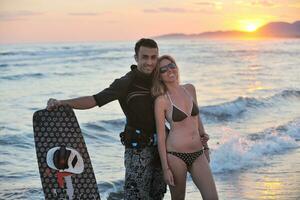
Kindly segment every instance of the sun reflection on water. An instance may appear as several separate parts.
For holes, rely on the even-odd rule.
[[[269,177],[265,179],[261,182],[258,182],[257,185],[260,188],[262,188],[259,199],[278,199],[278,194],[281,194],[283,190],[283,184],[281,180],[277,178],[275,179],[270,179]]]

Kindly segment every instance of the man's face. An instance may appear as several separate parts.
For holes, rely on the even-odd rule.
[[[158,49],[156,48],[152,48],[141,46],[138,53],[135,57],[137,64],[137,66],[138,70],[146,74],[151,74],[155,68],[157,63],[158,55]]]

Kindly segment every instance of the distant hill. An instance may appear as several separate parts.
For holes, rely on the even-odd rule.
[[[269,37],[300,37],[300,21],[297,21],[293,23],[292,24],[284,22],[272,22],[265,25],[259,28],[255,33],[256,34],[260,36]]]
[[[254,32],[232,31],[223,31],[205,32],[197,34],[192,34],[174,33],[162,35],[154,37],[156,39],[173,39],[194,38],[233,38],[254,37],[279,37],[296,38],[300,38],[300,20],[295,22],[291,24],[286,22],[272,22],[265,25],[259,28]]]

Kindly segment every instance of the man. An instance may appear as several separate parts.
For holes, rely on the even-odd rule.
[[[142,38],[135,44],[135,59],[138,65],[131,65],[131,71],[124,76],[116,80],[107,88],[97,94],[90,96],[81,97],[73,99],[63,100],[49,99],[46,109],[50,110],[60,105],[68,105],[75,109],[90,109],[97,105],[100,107],[114,100],[118,100],[123,111],[126,117],[126,125],[123,132],[120,135],[122,144],[125,146],[125,166],[126,170],[125,175],[124,200],[133,200],[137,199],[148,200],[158,200],[162,199],[166,190],[166,186],[163,179],[163,175],[160,164],[156,141],[156,132],[154,116],[154,108],[153,104],[154,100],[151,95],[150,91],[152,84],[153,71],[156,66],[159,52],[157,44],[154,40]]]

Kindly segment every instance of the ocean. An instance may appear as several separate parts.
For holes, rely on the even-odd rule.
[[[188,39],[184,40],[158,40],[160,55],[169,54],[175,58],[179,67],[182,84],[191,83],[195,85],[202,120],[206,131],[210,136],[209,145],[211,149],[211,165],[220,199],[228,200],[289,199],[300,199],[300,39],[256,40],[201,40]],[[125,74],[134,62],[134,41],[116,42],[72,43],[32,44],[4,45],[0,46],[0,177],[0,199],[15,200],[44,199],[40,181],[33,137],[32,120],[33,113],[37,110],[45,108],[48,98],[64,99],[95,94],[105,88],[115,79]],[[120,144],[119,135],[125,123],[125,118],[116,100],[100,108],[97,107],[89,110],[75,110],[89,151],[102,199],[122,199],[122,194],[124,179],[124,147]],[[201,194],[188,176],[186,198],[192,200],[201,199]],[[164,197],[171,200],[169,191]]]

